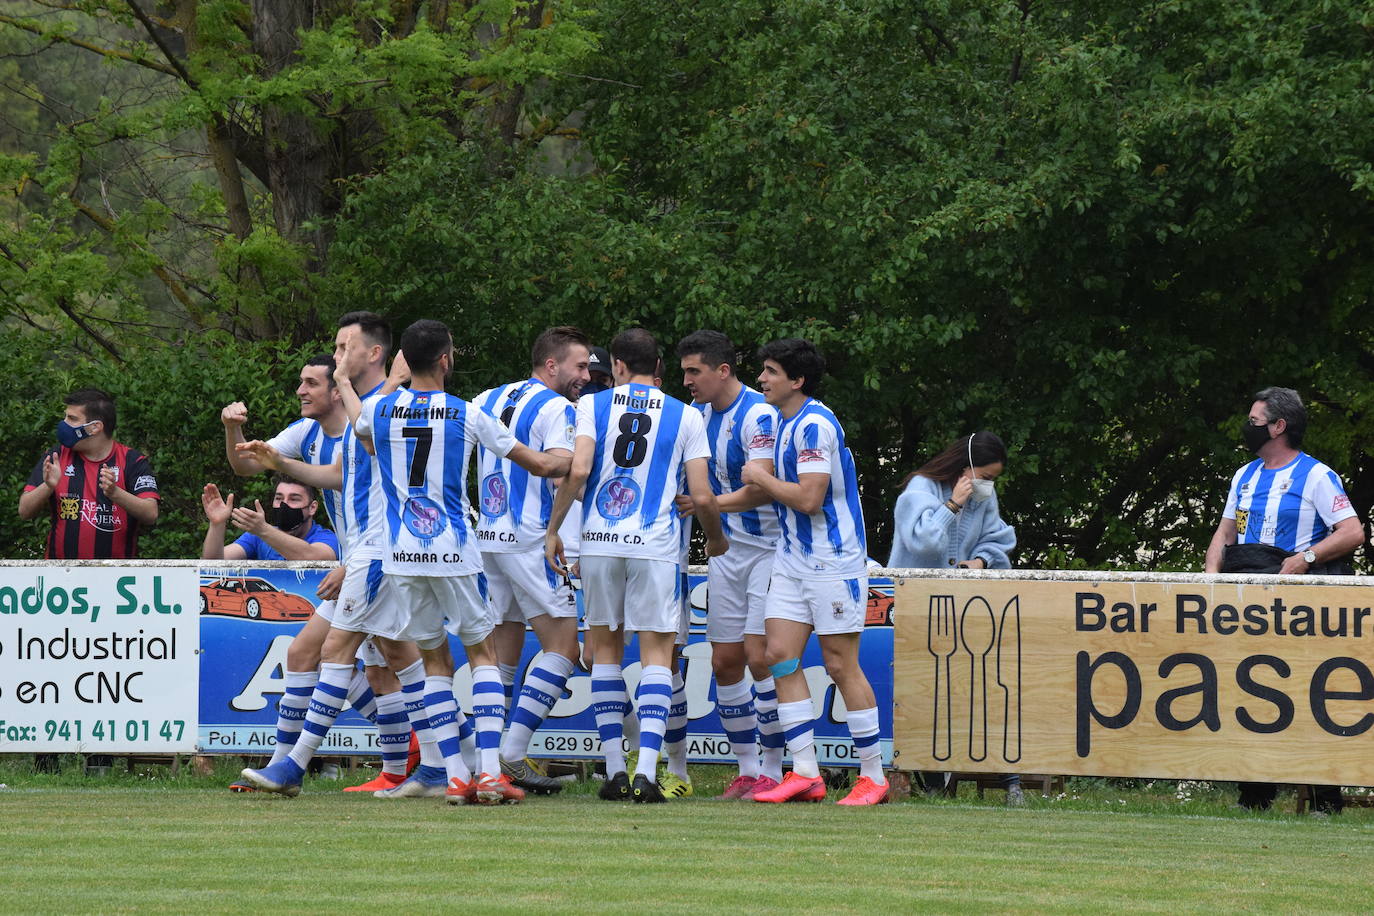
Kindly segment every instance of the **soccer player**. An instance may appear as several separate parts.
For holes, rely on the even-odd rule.
[[[529,672],[509,714],[509,724],[500,749],[500,770],[518,787],[550,794],[561,790],[562,784],[538,772],[525,761],[530,741],[562,694],[578,653],[576,600],[570,585],[548,565],[544,555],[544,537],[554,498],[552,482],[527,472],[485,447],[479,448],[477,537],[497,622],[493,637],[503,688],[510,687],[524,647],[526,622],[534,630],[544,654]],[[589,338],[577,328],[565,326],[547,329],[533,342],[531,377],[484,391],[473,402],[511,431],[520,444],[571,462],[575,425],[574,401],[588,377]]]
[[[764,614],[778,531],[777,515],[765,493],[743,483],[744,465],[755,462],[759,470],[771,474],[778,415],[762,394],[742,384],[736,372],[736,347],[724,333],[703,329],[685,337],[678,345],[684,384],[704,418],[711,456],[708,464],[711,487],[717,498],[730,551],[709,561],[707,639],[712,648],[712,668],[716,683],[718,714],[738,762],[738,773],[721,798],[749,799],[752,792],[773,788],[782,781],[783,738],[778,724],[775,686],[767,665]],[[690,496],[678,499],[679,510],[689,514],[693,509]],[[747,664],[754,685],[744,678]]]
[[[336,358],[343,355],[343,340],[357,333],[370,343],[355,354],[356,363],[348,369],[359,386],[374,387],[385,381],[385,360],[392,344],[389,326],[372,313],[354,312],[340,318],[334,356],[322,355],[309,359],[300,371],[297,393],[302,416],[265,443],[282,458],[319,468],[328,468],[340,461],[348,421],[334,377]],[[383,768],[378,777],[344,791],[372,791],[399,786],[408,770],[411,731],[399,682],[371,640],[360,650],[365,672],[354,673],[347,690],[347,701],[378,726]],[[274,752],[269,767],[290,753],[303,727],[310,697],[318,681],[321,652],[346,568],[340,567],[328,573],[316,592],[323,601],[289,645],[284,670],[285,692],[279,701]],[[262,473],[266,468],[244,445],[248,408],[237,400],[221,410],[228,460],[235,473],[243,477]],[[319,487],[326,511],[346,557],[351,524],[357,524],[358,512],[345,512],[339,483]],[[255,785],[241,779],[229,787],[234,792],[255,791]]]
[[[322,625],[313,618],[302,632],[318,654],[309,669],[288,657],[287,699],[300,706],[293,733],[282,733],[283,715],[279,710],[278,748],[271,763],[260,770],[245,769],[242,776],[249,785],[292,796],[299,794],[301,775],[337,717],[354,681],[354,661],[361,645],[376,653],[365,661],[370,670],[383,664],[391,669],[400,687],[377,697],[384,770],[368,787],[383,797],[443,797],[448,779],[422,703],[426,676],[418,649],[411,641],[364,640],[369,631],[355,622],[394,604],[390,584],[382,574],[382,540],[386,505],[370,455],[349,423],[330,465],[316,465],[285,457],[267,442],[251,441],[236,446],[261,466],[284,472],[315,487],[341,490],[339,529],[344,536],[344,567],[330,573],[318,591],[322,598],[333,598],[316,609]],[[389,325],[373,312],[352,312],[341,317],[336,339],[334,380],[343,396],[343,381],[356,400],[359,389],[373,396],[389,382],[384,370],[392,341]],[[385,729],[413,729],[420,741],[421,760],[409,779],[387,761],[409,740],[403,732],[398,741]],[[403,361],[392,368],[398,378],[406,374]]]
[[[659,355],[653,336],[639,327],[618,334],[609,348],[616,387],[578,400],[577,433],[570,477],[557,491],[546,538],[546,557],[559,571],[567,571],[558,529],[579,491],[584,491],[580,565],[593,655],[592,696],[608,775],[599,795],[606,800],[633,798],[637,803],[666,801],[654,778],[669,711],[672,677],[669,669],[681,615],[678,557],[681,521],[673,508],[680,468],[685,466],[689,491],[706,535],[708,556],[716,556],[728,550],[707,476],[707,450],[700,414],[662,392],[652,382]],[[638,764],[632,787],[627,779],[621,742],[626,691],[620,662],[624,630],[638,635],[642,668],[638,697],[640,735]]]
[[[814,748],[812,698],[799,662],[812,631],[818,635],[826,668],[846,703],[848,728],[860,759],[860,779],[839,805],[871,805],[886,802],[890,794],[882,769],[876,697],[859,663],[859,643],[865,620],[867,586],[866,539],[853,459],[836,416],[816,398],[826,363],[812,343],[796,338],[773,341],[758,352],[764,366],[758,380],[767,403],[778,410],[780,418],[774,452],[776,475],[752,460],[743,466],[740,479],[777,503],[780,530],[766,604],[767,660],[776,685],[779,720],[793,758],[793,769],[777,787],[752,793],[755,802],[820,801],[826,796]]]
[[[354,429],[375,450],[377,471],[387,503],[383,571],[395,586],[396,604],[357,622],[378,635],[413,641],[419,646],[426,672],[425,707],[448,774],[447,798],[450,803],[516,803],[525,795],[499,769],[499,745],[505,709],[502,685],[490,637],[496,620],[487,598],[480,547],[468,521],[467,469],[476,443],[531,474],[543,477],[566,475],[571,455],[536,451],[521,443],[500,422],[470,403],[443,391],[455,361],[451,333],[441,321],[419,320],[402,334],[401,349],[411,373],[410,387],[374,397],[360,405]],[[473,708],[481,770],[474,778],[460,752],[452,683],[454,665],[445,628],[446,620],[466,649],[473,676]],[[343,385],[345,403],[352,413],[352,393]]]

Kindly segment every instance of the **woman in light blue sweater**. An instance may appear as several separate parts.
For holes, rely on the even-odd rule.
[[[1004,471],[1007,456],[1004,444],[994,433],[983,431],[959,439],[908,477],[905,487],[896,504],[893,548],[888,566],[895,568],[1010,568],[1009,554],[1015,546],[1015,531],[1001,519],[992,482]]]
[[[888,566],[895,568],[1010,568],[1009,552],[1016,546],[1014,529],[1000,518],[993,482],[1005,469],[1007,454],[1003,442],[994,433],[983,431],[957,440],[909,476],[896,504],[894,542]],[[1009,806],[1025,804],[1018,774],[1007,774],[1001,778]],[[938,792],[947,782],[949,773],[921,773],[928,790]]]

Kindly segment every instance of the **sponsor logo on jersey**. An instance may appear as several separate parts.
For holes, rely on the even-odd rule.
[[[406,528],[417,537],[423,539],[432,539],[440,535],[447,527],[443,512],[437,503],[425,496],[411,496],[404,501],[402,513],[402,521]]]
[[[818,461],[823,461],[825,458],[824,452],[820,449],[803,449],[798,451],[797,464]]]
[[[775,444],[775,438],[771,433],[760,431],[753,436],[748,446],[750,450],[765,449],[772,449]]]
[[[83,522],[101,531],[116,532],[122,527],[121,518],[110,508],[102,507],[97,501],[81,499],[80,517]]]
[[[480,502],[482,514],[489,519],[495,519],[506,513],[508,506],[508,492],[507,483],[503,475],[498,472],[490,474],[482,480],[480,490]]]
[[[60,498],[58,506],[58,519],[69,521],[77,520],[80,516],[81,504],[81,498],[74,496],[65,496]]]
[[[1246,534],[1249,512],[1249,510],[1243,509],[1237,509],[1235,522],[1237,531],[1240,536]]]
[[[75,469],[73,465],[69,463],[64,470],[64,476],[71,477],[75,476]]]
[[[157,489],[156,479],[151,475],[141,475],[136,481],[134,490],[150,489]]]
[[[1349,508],[1351,504],[1347,495],[1343,493],[1335,495],[1332,506],[1332,511],[1335,512]]]
[[[608,521],[618,521],[631,515],[641,502],[642,493],[638,484],[631,477],[614,477],[602,485],[596,496],[594,504],[599,514]]]

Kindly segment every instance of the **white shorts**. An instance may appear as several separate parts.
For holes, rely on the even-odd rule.
[[[492,605],[498,621],[523,623],[545,614],[557,618],[577,616],[576,598],[569,583],[548,565],[542,548],[515,553],[483,553],[483,562]]]
[[[425,576],[393,575],[398,604],[406,614],[407,624],[396,638],[415,641],[423,649],[434,648],[446,638],[445,632],[458,636],[464,647],[480,643],[489,636],[495,624],[495,617],[487,597],[484,577],[481,573],[458,576]]]
[[[679,565],[678,569],[679,611],[679,623],[675,643],[679,647],[685,647],[688,642],[691,609],[690,604],[690,582],[689,575],[685,566]]]
[[[778,618],[809,624],[819,636],[862,632],[865,626],[868,576],[843,580],[803,580],[776,573],[771,578],[765,613],[766,618]]]
[[[382,559],[364,558],[349,559],[346,565],[345,577],[331,615],[326,617],[335,629],[393,638],[404,628],[407,619],[399,613],[391,578],[382,574]]]
[[[355,657],[369,667],[387,667],[388,663],[370,636],[360,645]],[[332,624],[337,603],[332,599],[320,603],[316,609],[316,614]]]
[[[680,631],[682,614],[681,584],[678,565],[672,561],[650,559],[597,556],[582,556],[580,565],[588,625],[638,632],[676,633]]]
[[[764,635],[765,609],[776,548],[742,543],[731,543],[729,551],[708,561],[707,617],[707,640],[712,643],[741,643],[745,635]]]

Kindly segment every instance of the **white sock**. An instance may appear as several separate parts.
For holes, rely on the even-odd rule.
[[[284,671],[285,690],[279,701],[275,748],[269,765],[274,764],[289,755],[299,737],[305,720],[310,698],[319,680],[319,670],[305,672]]]
[[[503,689],[503,700],[505,709],[509,712],[514,692],[514,685],[518,666],[498,663],[497,667],[499,672],[500,681]]]
[[[411,731],[403,690],[378,696],[376,722],[379,734],[378,742],[382,760],[382,773],[399,776],[405,774]]]
[[[813,734],[813,709],[811,701],[807,700],[778,704],[778,715],[788,749],[792,756],[794,773],[809,778],[819,777],[819,769],[815,752]]]
[[[429,727],[443,760],[443,765],[449,779],[457,779],[464,783],[470,782],[471,774],[462,757],[457,720],[459,713],[457,703],[452,690],[452,676],[432,675],[426,677],[424,691],[424,707],[429,720]]]
[[[505,713],[504,692],[498,666],[479,666],[472,669],[473,685],[473,718],[475,726],[480,767],[483,774],[495,777],[500,776],[499,749]]]
[[[310,761],[339,714],[346,697],[347,688],[353,669],[351,665],[323,663],[320,670],[320,677],[313,692],[301,733],[289,756],[303,771]]]
[[[439,750],[429,723],[429,719],[425,709],[424,697],[426,680],[422,660],[417,660],[405,669],[396,672],[398,679],[401,683],[407,717],[420,745],[422,766],[444,769],[444,759]]]
[[[883,771],[881,745],[879,739],[879,717],[877,707],[866,709],[849,711],[846,716],[850,734],[860,759],[860,775],[868,777],[879,786],[887,783]]]
[[[667,759],[667,771],[685,781],[689,779],[687,771],[687,742],[688,708],[685,691],[685,681],[680,670],[674,669],[672,673],[672,692],[664,739],[664,747]]]
[[[542,724],[553,707],[562,696],[567,680],[574,668],[572,661],[554,653],[545,653],[527,674],[516,703],[510,714],[508,727],[501,746],[501,758],[510,762],[522,761],[528,754],[528,748],[534,734]]]

